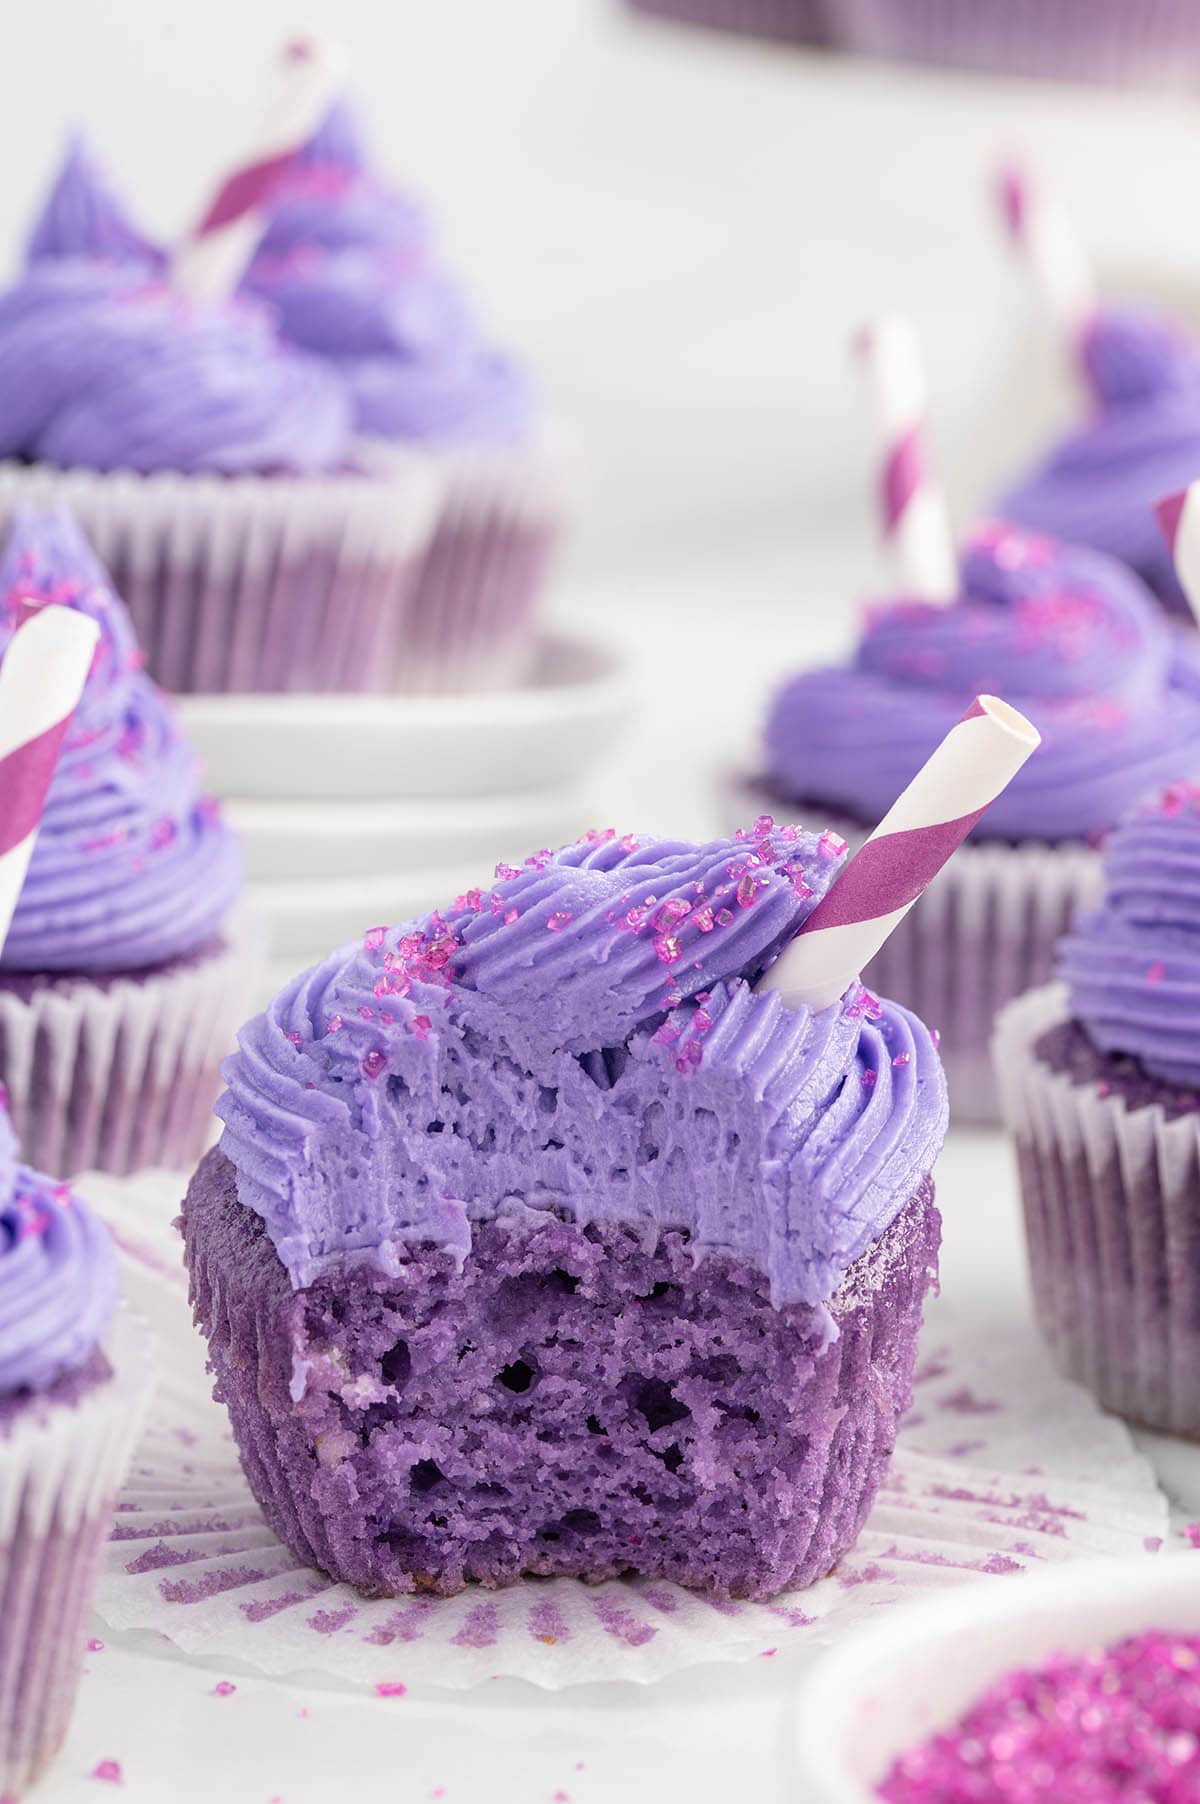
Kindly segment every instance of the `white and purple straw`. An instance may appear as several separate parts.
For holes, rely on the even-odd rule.
[[[1200,480],[1184,490],[1171,494],[1155,504],[1154,512],[1171,551],[1177,576],[1197,619],[1200,624]]]
[[[899,315],[882,317],[859,334],[855,342],[871,380],[881,432],[878,502],[884,539],[894,553],[908,595],[939,606],[952,602],[958,594],[958,572],[946,501],[928,455],[926,440],[926,387],[918,337],[910,321]]]
[[[1096,313],[1098,303],[1096,283],[1090,262],[1069,218],[1053,197],[1040,190],[1022,164],[1009,160],[997,170],[996,190],[1000,213],[1010,239],[1027,264],[1045,306],[1062,335],[1073,365],[1077,364],[1079,346]]]

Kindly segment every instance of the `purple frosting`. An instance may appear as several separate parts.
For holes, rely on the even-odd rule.
[[[142,233],[111,187],[81,134],[73,134],[27,242],[26,259],[31,266],[41,260],[79,257],[139,265],[148,273],[158,273],[166,262],[162,252]]]
[[[1011,841],[1078,839],[1104,833],[1143,796],[1177,777],[1200,774],[1200,659],[1192,638],[1170,627],[1139,580],[1122,566],[1092,551],[1058,544],[993,524],[969,542],[962,563],[963,597],[947,608],[909,601],[874,608],[851,664],[797,675],[775,697],[765,730],[769,779],[781,795],[814,802],[874,825],[979,692],[997,694],[1028,713],[1043,735],[1041,748],[981,818],[973,836]]]
[[[260,1214],[294,1287],[355,1263],[395,1274],[405,1245],[429,1243],[466,1255],[474,1224],[517,1206],[560,1211],[570,1219],[687,1232],[696,1251],[716,1250],[745,1261],[768,1278],[774,1304],[825,1304],[852,1264],[909,1202],[936,1158],[946,1127],[945,1081],[929,1033],[913,1015],[852,985],[843,1000],[816,1014],[752,987],[799,928],[839,870],[841,842],[761,821],[753,836],[701,845],[593,834],[556,854],[538,853],[519,870],[499,866],[496,883],[406,927],[376,930],[295,979],[241,1033],[218,1110],[242,1203]]]
[[[197,950],[216,937],[241,887],[241,854],[215,803],[201,793],[196,758],[168,699],[143,672],[129,617],[77,526],[65,513],[25,514],[17,516],[0,565],[0,655],[12,636],[23,598],[64,603],[98,620],[102,637],[79,705],[69,727],[48,793],[34,852],[0,962],[5,971],[99,973],[142,970]]]
[[[1200,789],[1175,783],[1154,804],[1144,805],[1112,833],[1105,850],[1106,893],[1098,909],[1082,917],[1059,945],[1059,973],[1069,987],[1071,1012],[1102,1052],[1130,1055],[1151,1075],[1188,1087],[1200,1087],[1200,1022],[1196,1013],[1200,987]]]
[[[0,1396],[49,1390],[60,1378],[83,1367],[98,1345],[117,1301],[116,1256],[108,1230],[69,1187],[18,1164],[15,1139],[6,1110],[0,1112]]]
[[[1057,444],[1033,471],[1000,499],[999,511],[1021,525],[1104,551],[1132,567],[1173,609],[1190,615],[1168,548],[1153,513],[1154,502],[1189,485],[1200,472],[1200,350],[1176,327],[1151,311],[1109,310],[1099,316],[1084,340],[1081,357],[1096,401],[1096,415]]]
[[[433,255],[425,211],[372,173],[350,110],[340,102],[299,160],[294,176],[283,188],[243,288],[273,309],[285,338],[330,362],[349,389],[358,429],[369,436],[440,442],[508,442],[522,438],[530,428],[535,407],[529,381],[519,366],[488,343],[469,299]]]

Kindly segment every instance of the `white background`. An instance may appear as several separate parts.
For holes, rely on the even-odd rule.
[[[837,649],[853,628],[853,599],[879,578],[866,502],[872,437],[844,347],[854,325],[883,306],[910,309],[927,339],[938,447],[960,519],[1069,399],[1052,345],[996,232],[987,197],[988,166],[1000,150],[1024,148],[1070,206],[1103,268],[1151,286],[1186,290],[1200,263],[1196,208],[1200,121],[1179,102],[922,77],[714,40],[640,22],[597,0],[351,0],[295,11],[278,0],[54,0],[4,11],[0,247],[13,254],[69,121],[81,123],[152,226],[169,235],[186,223],[251,117],[261,74],[284,36],[301,27],[336,31],[351,49],[356,90],[385,163],[436,203],[448,244],[504,335],[528,352],[556,409],[581,429],[589,488],[553,603],[562,618],[623,632],[641,655],[649,701],[643,723],[617,751],[602,801],[614,822],[681,833],[705,829],[713,772],[749,736],[761,688],[790,666]],[[237,1804],[416,1801],[444,1794],[448,1804],[657,1798],[787,1797],[787,1663],[715,1670],[642,1692],[616,1688],[548,1697],[500,1683],[469,1699],[423,1696],[414,1670],[409,1697],[386,1703],[240,1676],[234,1697],[211,1696],[217,1678],[163,1654],[109,1649],[92,1657],[71,1742],[44,1796],[49,1804],[96,1804],[106,1788],[88,1775],[100,1759],[120,1757],[130,1804],[225,1797]],[[988,1316],[1024,1310],[1019,1240],[1007,1153],[996,1136],[954,1140],[940,1172],[948,1229],[947,1282]]]

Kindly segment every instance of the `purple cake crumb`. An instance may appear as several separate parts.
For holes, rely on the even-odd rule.
[[[937,1735],[900,1756],[877,1791],[891,1804],[1184,1804],[1200,1797],[1200,1638],[1153,1630],[1126,1638],[1104,1651],[1055,1655],[1037,1667],[1011,1671],[995,1682],[951,1730]]]
[[[293,1291],[261,1219],[238,1201],[235,1169],[218,1149],[201,1164],[185,1199],[184,1222],[195,1307],[251,1485],[270,1523],[297,1554],[374,1595],[506,1584],[525,1574],[574,1575],[594,1582],[634,1570],[733,1597],[764,1597],[825,1575],[856,1538],[892,1451],[898,1422],[910,1400],[919,1316],[936,1258],[940,1224],[929,1179],[851,1269],[827,1307],[839,1332],[830,1344],[825,1310],[802,1304],[773,1307],[763,1273],[719,1253],[697,1259],[686,1234],[576,1221],[518,1206],[478,1225],[464,1261],[442,1246],[411,1246],[394,1276],[360,1265]]]
[[[1178,1084],[1148,1073],[1135,1056],[1104,1052],[1096,1046],[1081,1023],[1068,1018],[1045,1032],[1034,1045],[1034,1056],[1051,1071],[1067,1074],[1076,1085],[1102,1085],[1101,1094],[1120,1098],[1130,1111],[1156,1106],[1161,1107],[1170,1120],[1200,1111],[1200,1094],[1195,1087]]]

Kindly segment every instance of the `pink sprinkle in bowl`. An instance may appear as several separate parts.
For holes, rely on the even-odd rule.
[[[1078,1562],[1038,1573],[980,1579],[898,1606],[854,1631],[815,1664],[801,1686],[796,1715],[797,1772],[802,1783],[791,1792],[807,1804],[879,1804],[878,1789],[899,1755],[934,1734],[952,1727],[995,1680],[1014,1669],[1037,1665],[1055,1653],[1082,1654],[1150,1629],[1200,1633],[1200,1556],[1180,1553]]]

